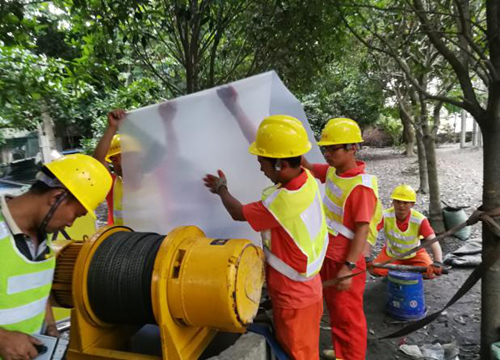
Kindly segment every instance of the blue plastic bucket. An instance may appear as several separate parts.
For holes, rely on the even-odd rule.
[[[407,272],[389,271],[388,274],[388,285],[386,309],[389,315],[394,318],[400,320],[417,320],[423,318],[426,313],[425,298],[424,294],[422,274],[418,273]]]

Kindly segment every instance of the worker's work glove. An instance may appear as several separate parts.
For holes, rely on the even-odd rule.
[[[435,261],[434,263],[428,266],[427,271],[425,275],[427,278],[431,279],[441,275],[443,271],[443,265],[441,262]]]
[[[218,176],[207,174],[203,180],[205,184],[205,185],[211,192],[215,194],[219,194],[219,192],[222,187],[226,187],[227,190],[227,180],[225,174],[220,170],[218,170]]]

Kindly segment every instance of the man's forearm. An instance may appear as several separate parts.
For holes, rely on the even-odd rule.
[[[230,194],[226,186],[221,186],[218,193],[221,198],[223,204],[226,209],[234,220],[241,221],[245,221],[243,213],[243,205],[234,197]]]
[[[301,161],[301,166],[307,169],[312,172],[313,170],[313,164],[308,161],[305,156],[302,156]]]
[[[351,244],[346,260],[350,262],[357,262],[364,253],[365,249],[366,249],[367,239],[369,232],[369,223],[356,223],[355,226],[354,237],[351,242]]]
[[[430,247],[433,255],[434,261],[441,262],[442,262],[442,250],[440,245],[439,242],[435,242],[437,243],[433,243]],[[427,240],[431,240],[435,238],[435,236],[433,236],[426,239]]]
[[[108,127],[99,142],[94,151],[93,156],[95,159],[102,163],[106,165],[106,163],[105,159],[114,135],[116,134],[117,130],[117,128],[113,127]]]
[[[255,141],[257,129],[250,120],[241,107],[237,102],[233,107],[228,108],[232,115],[236,119],[241,130],[243,134],[249,143]]]
[[[55,319],[53,313],[52,305],[51,303],[50,296],[46,304],[45,322],[48,324],[55,324]]]

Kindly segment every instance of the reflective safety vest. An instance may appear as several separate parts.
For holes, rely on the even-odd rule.
[[[114,183],[113,190],[113,215],[114,225],[124,225],[123,214],[123,181],[120,176],[116,176]]]
[[[335,172],[335,167],[329,167],[326,177],[325,195],[323,201],[323,207],[327,219],[328,231],[335,236],[340,234],[351,240],[354,238],[354,232],[343,224],[345,204],[348,197],[357,186],[364,186],[373,190],[377,200],[374,214],[370,223],[370,230],[367,240],[371,245],[375,245],[377,238],[377,226],[381,221],[383,214],[382,206],[378,194],[378,186],[376,176],[366,174],[362,174],[352,177],[339,177]]]
[[[387,241],[387,254],[392,257],[395,257],[407,251],[420,245],[420,237],[419,235],[421,223],[426,217],[422,214],[412,208],[407,230],[403,232],[397,226],[394,207],[384,212],[384,231]],[[407,259],[415,257],[417,253],[414,253],[402,258]]]
[[[300,273],[287,263],[287,259],[280,258],[273,253],[271,244],[270,231],[262,232],[267,263],[277,271],[295,281],[309,281],[319,273],[323,263],[328,245],[328,235],[325,216],[321,204],[321,197],[318,185],[315,179],[308,170],[304,170],[307,175],[307,180],[299,190],[290,190],[276,185],[264,190],[262,197],[263,204],[271,213],[291,238],[299,249],[307,258],[307,267],[305,272]]]
[[[47,240],[50,251],[46,260],[40,261],[31,261],[25,258],[16,247],[15,241],[4,219],[0,213],[0,328],[12,331],[18,331],[29,334],[39,333],[45,318],[46,304],[50,293],[55,265],[54,251],[50,248],[51,242]]]

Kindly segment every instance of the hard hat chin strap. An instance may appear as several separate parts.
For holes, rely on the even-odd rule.
[[[37,232],[37,236],[39,237],[39,240],[45,238],[46,234],[46,229],[47,225],[53,216],[53,215],[62,202],[67,198],[69,194],[68,190],[64,189],[64,190],[57,198],[55,202],[51,207],[45,216],[40,225]]]

